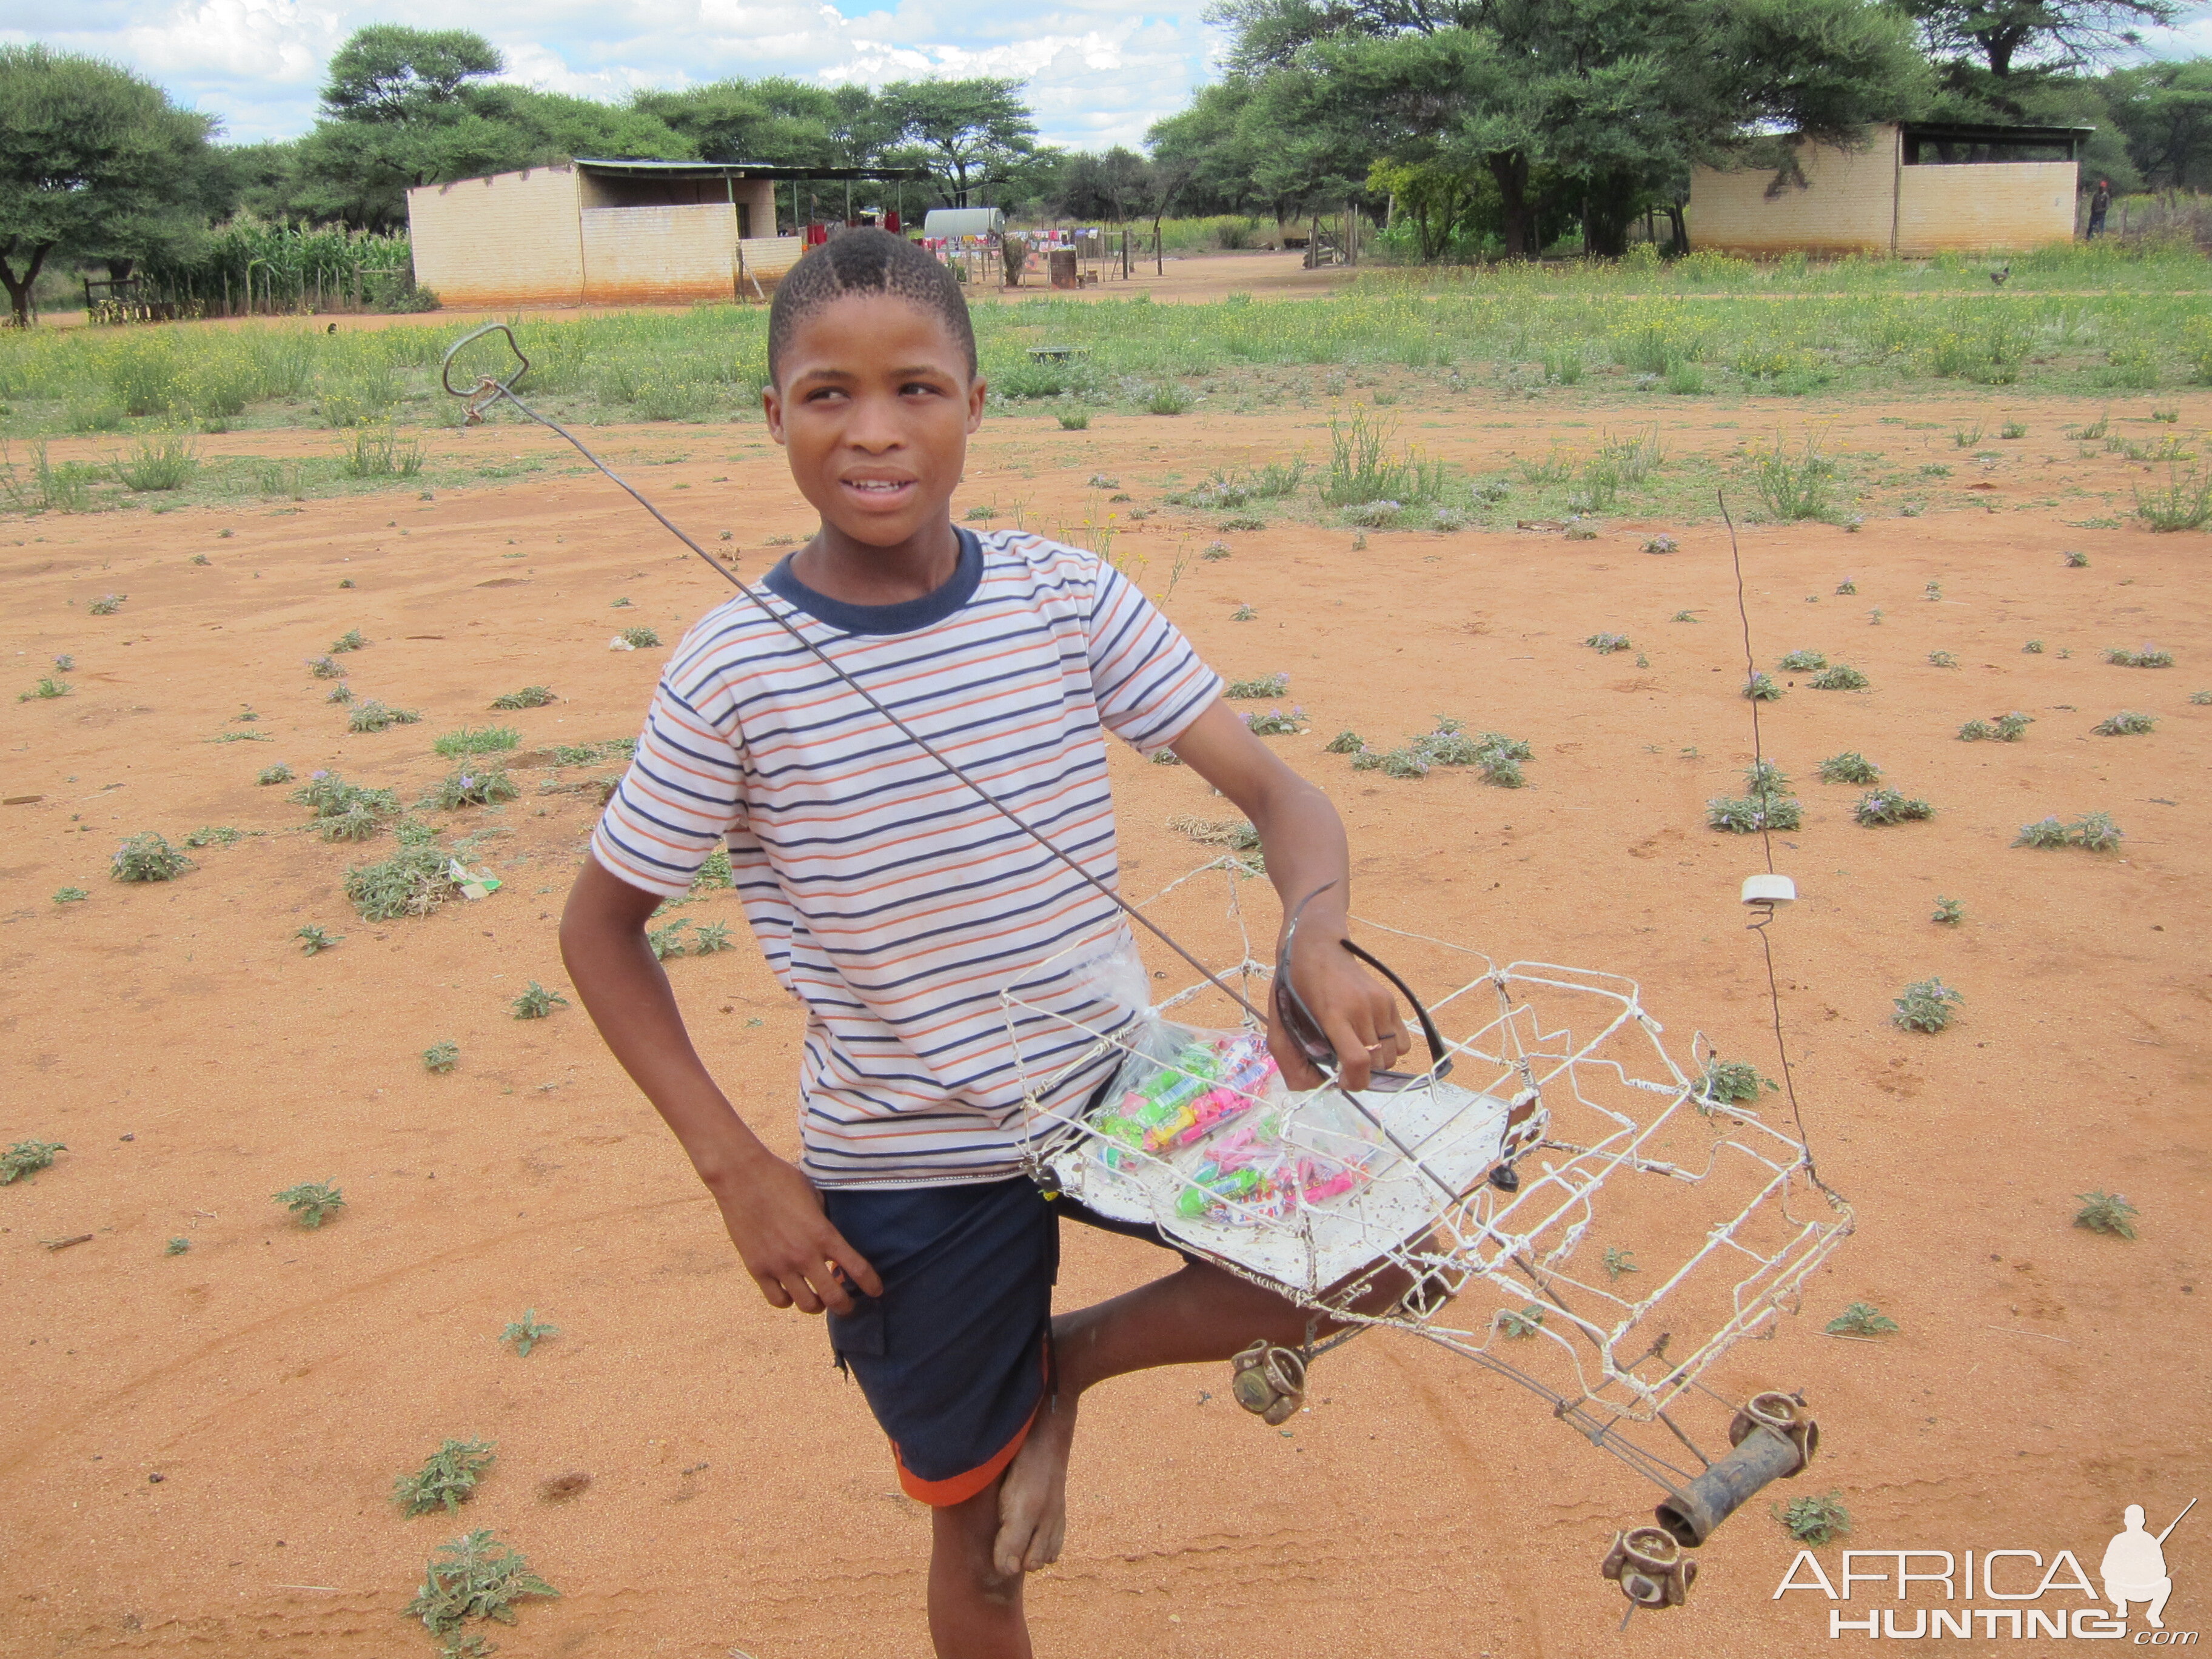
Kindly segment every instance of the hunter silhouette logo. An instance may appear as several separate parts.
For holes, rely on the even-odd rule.
[[[2112,1603],[2118,1619],[2126,1620],[2130,1602],[2148,1601],[2144,1620],[2154,1631],[2166,1628],[2161,1616],[2172,1588],[2163,1556],[2162,1544],[2197,1502],[2194,1498],[2163,1531],[2154,1536],[2144,1530],[2145,1510],[2140,1504],[2128,1504],[2124,1513],[2124,1530],[2112,1537],[2102,1558],[2100,1571],[2106,1598]]]

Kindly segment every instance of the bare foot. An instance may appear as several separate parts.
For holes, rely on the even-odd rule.
[[[1066,1535],[1066,1482],[1078,1402],[1073,1391],[1064,1389],[1043,1401],[1027,1438],[1008,1468],[1000,1492],[1000,1525],[993,1551],[994,1570],[1006,1577],[1038,1570],[1059,1559]]]

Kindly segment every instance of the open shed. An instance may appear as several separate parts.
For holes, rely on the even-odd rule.
[[[450,305],[663,303],[760,297],[805,252],[803,235],[777,236],[779,186],[787,182],[926,180],[926,170],[805,168],[751,164],[578,158],[574,161],[410,189],[408,206],[416,279]]]
[[[1944,251],[1976,252],[2024,248],[2073,239],[2081,144],[2094,128],[1905,123],[1877,125],[1863,146],[1850,149],[1787,139],[1783,165],[1693,169],[1686,220],[1692,246],[1765,256],[1790,252],[1925,255]]]

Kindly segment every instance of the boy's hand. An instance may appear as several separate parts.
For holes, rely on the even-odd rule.
[[[872,1297],[882,1295],[882,1282],[870,1264],[829,1224],[818,1191],[795,1166],[771,1154],[748,1162],[742,1174],[709,1185],[732,1240],[769,1304],[818,1316],[827,1308],[842,1315],[853,1310],[852,1287]]]
[[[1395,997],[1340,945],[1340,930],[1316,930],[1309,919],[1293,938],[1291,971],[1299,998],[1327,1035],[1338,1056],[1340,1085],[1354,1093],[1367,1087],[1371,1072],[1390,1068],[1410,1044]],[[1301,1052],[1278,1017],[1270,1020],[1269,1048],[1288,1085],[1295,1090],[1316,1087],[1324,1080],[1322,1072]]]

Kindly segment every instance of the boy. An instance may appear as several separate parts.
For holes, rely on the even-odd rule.
[[[1226,1358],[1259,1337],[1293,1346],[1307,1337],[1307,1316],[1276,1294],[1200,1261],[1109,1303],[1054,1317],[1049,1305],[1060,1213],[1096,1220],[1040,1194],[1020,1168],[1023,1097],[998,992],[1072,946],[1104,956],[1127,936],[1110,900],[915,746],[817,655],[740,595],[707,614],[670,659],[629,773],[609,804],[561,924],[571,979],[613,1053],[678,1135],[768,1303],[829,1316],[833,1347],[890,1437],[903,1488],[933,1509],[929,1627],[944,1659],[1028,1655],[1021,1580],[1060,1553],[1069,1441],[1081,1392],[1103,1378],[1151,1366]],[[1279,892],[1313,899],[1296,937],[1292,975],[1356,1090],[1405,1048],[1394,1003],[1341,949],[1349,871],[1343,828],[1324,797],[1279,762],[1220,702],[1220,682],[1139,592],[1091,555],[1021,533],[957,531],[949,506],[986,398],[964,301],[947,270],[918,247],[879,231],[851,231],[805,258],[779,288],[771,307],[766,418],[822,528],[763,580],[769,597],[812,643],[1028,826],[1109,887],[1117,877],[1104,731],[1150,751],[1170,746],[1256,825]],[[714,844],[726,842],[748,919],[780,981],[806,1006],[800,1166],[774,1157],[738,1117],[692,1047],[643,927],[661,898],[681,896]],[[1126,1018],[1078,971],[1024,991],[1094,1026]],[[1275,1058],[1293,1088],[1322,1080],[1296,1046],[1271,1032]],[[1072,1107],[1110,1075],[1110,1056],[1048,1104]]]

